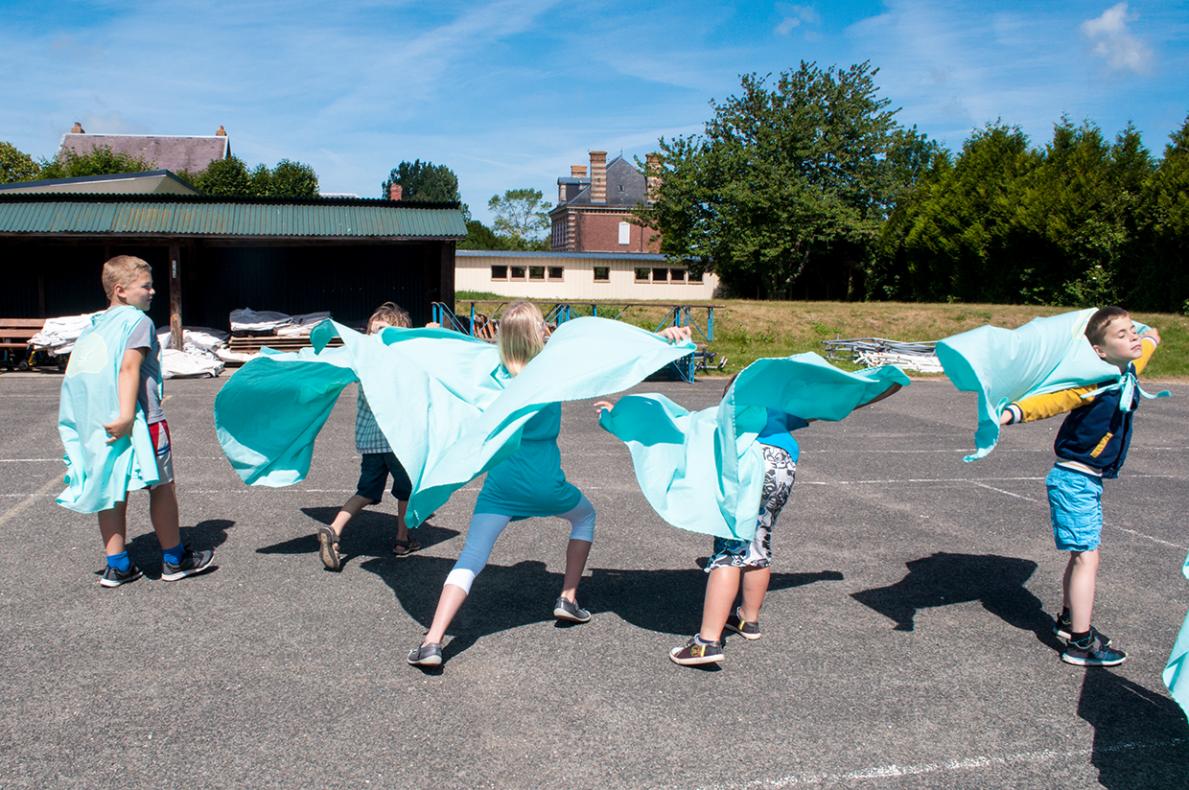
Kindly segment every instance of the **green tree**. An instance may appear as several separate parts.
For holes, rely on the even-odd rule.
[[[32,157],[18,149],[10,143],[0,140],[0,183],[24,182],[39,179],[40,168]]]
[[[255,197],[271,197],[273,194],[273,174],[267,165],[261,163],[251,170],[248,177],[248,194]]]
[[[661,232],[663,253],[716,271],[729,289],[740,295],[767,297],[860,297],[864,290],[863,278],[875,249],[879,229],[894,197],[896,168],[888,160],[897,128],[887,99],[880,97],[874,79],[878,71],[865,62],[842,69],[802,62],[798,69],[780,73],[770,86],[767,76],[744,75],[739,95],[711,105],[714,112],[702,135],[660,141],[661,183],[652,207],[638,210],[639,221]]]
[[[459,249],[482,250],[501,250],[508,249],[507,242],[479,220],[466,220],[467,236],[457,244]]]
[[[1171,136],[1162,160],[1146,184],[1141,202],[1143,214],[1140,221],[1148,240],[1147,252],[1126,275],[1127,305],[1154,310],[1181,312],[1189,316],[1189,116]]]
[[[528,188],[506,190],[503,196],[493,195],[488,202],[488,207],[494,215],[493,231],[505,240],[510,250],[547,249],[545,235],[550,227],[549,211],[552,207],[550,203],[543,200],[543,193],[539,190]]]
[[[252,177],[243,161],[235,156],[213,162],[195,178],[194,185],[203,195],[222,196],[252,196]]]
[[[112,151],[108,146],[96,148],[85,154],[78,154],[72,151],[65,151],[55,159],[42,162],[40,178],[53,179],[115,174],[144,172],[155,169],[155,165],[145,160],[129,155]]]
[[[272,169],[269,195],[274,197],[307,198],[317,197],[319,193],[319,182],[316,174],[312,167],[306,164],[283,159]]]
[[[402,188],[402,199],[429,202],[445,202],[460,203],[461,199],[457,177],[449,167],[419,160],[413,162],[403,161],[390,172],[388,179],[382,183],[381,198],[388,198],[391,184],[399,184]]]

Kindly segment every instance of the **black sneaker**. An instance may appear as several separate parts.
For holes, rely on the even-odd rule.
[[[123,572],[106,565],[99,580],[99,584],[104,587],[113,588],[136,580],[142,577],[143,573],[135,564],[130,564],[128,570]]]
[[[176,581],[186,577],[202,573],[212,569],[213,557],[213,550],[192,551],[184,547],[184,553],[181,562],[175,565],[166,561],[163,564],[162,579],[168,581]]]
[[[1108,647],[1102,640],[1101,636],[1093,631],[1086,643],[1070,642],[1061,656],[1062,661],[1069,664],[1086,667],[1110,667],[1122,664],[1126,659],[1126,652]]]
[[[741,608],[737,608],[733,616],[729,618],[724,627],[748,640],[754,640],[759,639],[762,635],[757,622],[752,622],[746,621],[743,617]]]
[[[560,596],[555,602],[553,614],[556,619],[577,623],[586,623],[591,619],[591,615],[589,611],[580,607],[574,602],[569,601]]]
[[[1053,627],[1052,632],[1055,638],[1063,645],[1068,645],[1072,637],[1072,626],[1070,621],[1065,621],[1058,618]],[[1099,638],[1104,646],[1109,647],[1112,643],[1112,639],[1095,628],[1091,625],[1091,633]]]
[[[442,648],[440,644],[433,643],[429,644],[422,644],[408,653],[407,660],[410,665],[425,667],[436,667],[441,665],[443,661],[442,652]]]
[[[675,663],[685,666],[703,665],[713,663],[720,663],[724,658],[721,642],[704,642],[696,635],[689,639],[685,646],[672,648],[669,653],[670,659]]]

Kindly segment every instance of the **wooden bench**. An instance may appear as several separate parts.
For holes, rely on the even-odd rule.
[[[10,371],[27,359],[29,340],[43,329],[45,318],[0,318],[0,356],[5,367]]]
[[[290,352],[313,346],[308,336],[247,335],[233,335],[228,342],[228,348],[231,352],[246,354],[258,354],[263,347],[267,347],[280,351]],[[329,342],[329,346],[342,346],[342,341],[338,338],[334,338]]]

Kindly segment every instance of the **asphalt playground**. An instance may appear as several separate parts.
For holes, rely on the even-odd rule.
[[[111,591],[96,584],[103,556],[94,520],[55,506],[63,469],[56,425],[59,375],[2,374],[0,447],[0,787],[747,787],[1038,787],[1183,788],[1189,785],[1189,728],[1159,676],[1189,603],[1180,567],[1189,545],[1185,516],[1189,478],[1189,385],[1172,383],[1173,399],[1144,402],[1122,479],[1108,482],[1096,624],[1131,655],[1118,670],[1083,670],[1062,664],[1049,633],[1064,559],[1052,546],[1043,486],[1058,421],[1012,427],[989,459],[965,465],[974,429],[974,400],[943,381],[925,380],[839,424],[817,423],[797,434],[803,449],[796,489],[773,535],[776,562],[759,641],[729,640],[722,668],[706,671],[673,666],[666,655],[699,624],[709,539],[664,525],[639,494],[625,447],[597,427],[589,402],[565,405],[561,447],[567,473],[598,508],[598,533],[579,600],[595,614],[589,625],[561,627],[550,616],[560,583],[567,528],[557,519],[518,521],[506,531],[455,624],[441,672],[414,670],[403,659],[430,621],[440,586],[459,550],[479,483],[460,491],[417,535],[426,548],[409,558],[391,556],[393,501],[364,513],[344,535],[345,569],[337,575],[321,569],[313,534],[352,493],[359,464],[353,446],[354,393],[345,393],[318,442],[312,473],[302,485],[286,489],[245,488],[219,453],[211,418],[213,396],[227,379],[166,382],[184,533],[195,547],[215,547],[217,571],[176,583],[160,581],[160,551],[148,522],[147,494],[132,495],[129,550],[147,578]],[[643,384],[693,409],[717,402],[723,382]]]

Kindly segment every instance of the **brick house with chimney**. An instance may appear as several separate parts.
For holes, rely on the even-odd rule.
[[[108,148],[114,153],[127,155],[146,161],[156,168],[175,172],[199,173],[213,162],[231,157],[230,140],[222,124],[211,136],[166,135],[88,134],[80,123],[76,122],[70,132],[63,135],[59,150],[59,158],[68,152],[82,156],[100,148]]]
[[[606,151],[590,151],[589,176],[586,165],[572,165],[570,176],[558,178],[558,204],[551,212],[551,251],[563,252],[659,253],[659,234],[632,221],[632,212],[637,206],[650,204],[656,183],[653,176],[648,176],[620,155],[608,163]],[[657,154],[648,154],[647,167],[652,173],[660,169]]]

